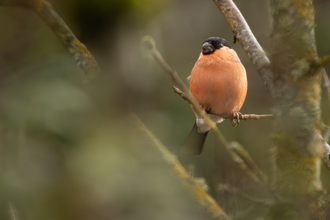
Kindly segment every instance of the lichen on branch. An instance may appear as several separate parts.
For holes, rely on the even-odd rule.
[[[95,59],[84,44],[80,42],[70,29],[62,19],[56,12],[52,6],[45,0],[0,0],[0,6],[4,6],[21,7],[26,8],[32,10],[44,21],[46,25],[50,27],[54,33],[72,56],[73,56],[78,66],[82,69],[85,74],[85,81],[88,81],[92,79],[101,72],[101,71]]]

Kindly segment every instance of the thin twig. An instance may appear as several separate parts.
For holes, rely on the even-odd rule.
[[[242,46],[245,51],[251,60],[265,84],[270,94],[273,98],[275,97],[274,93],[273,74],[270,68],[270,62],[268,58],[260,45],[254,36],[252,32],[244,18],[235,4],[232,0],[213,0],[222,13],[227,21],[230,25],[231,29],[235,35],[235,39],[238,39]]]
[[[271,114],[265,114],[261,115],[253,114],[239,114],[238,116],[240,120],[251,120],[268,119],[274,119],[274,116]],[[190,100],[189,99],[186,94],[181,91],[181,90],[174,86],[172,87],[175,93],[177,94],[186,101],[191,104]],[[236,118],[233,114],[231,115],[220,115],[225,119],[236,119],[237,117]]]
[[[188,99],[190,104],[193,105],[198,114],[199,114],[204,118],[205,122],[209,125],[211,129],[215,134],[220,143],[221,143],[232,158],[234,162],[236,162],[242,170],[256,182],[263,184],[266,184],[263,179],[259,179],[258,175],[251,170],[237,153],[232,149],[230,144],[225,138],[218,128],[217,129],[216,123],[212,121],[205,111],[201,108],[198,102],[189,91],[188,89],[178,75],[177,72],[170,67],[163,58],[157,49],[153,38],[149,36],[145,36],[143,39],[143,42],[150,51],[154,57],[164,69],[171,78],[174,84],[185,94],[190,94],[186,98]]]
[[[176,87],[174,86],[172,87],[173,89],[173,91],[186,101],[190,104],[192,104],[190,100],[186,94]]]
[[[69,52],[74,58],[78,66],[84,71],[85,75],[85,80],[87,81],[94,78],[101,71],[95,59],[92,55],[88,50],[84,44],[79,41],[70,29],[53,8],[46,0],[0,0],[0,6],[10,6],[27,8],[33,10],[52,30]]]
[[[171,153],[160,141],[144,124],[135,114],[133,114],[138,124],[138,126],[152,141],[157,147],[164,157],[165,160],[173,167],[174,171],[180,180],[189,187],[190,191],[193,193],[195,200],[209,211],[215,217],[220,220],[229,220],[230,218],[216,202],[206,191],[207,187],[204,180],[202,182],[200,178],[196,178],[189,174],[189,172],[181,165],[176,156]]]
[[[255,203],[266,207],[267,209],[272,203],[273,202],[269,199],[261,199],[253,197],[243,192],[238,188],[231,186],[227,184],[221,184],[218,186],[218,190],[222,192],[225,192],[234,193],[243,198],[250,201]]]
[[[19,218],[17,216],[17,211],[16,207],[12,204],[14,203],[9,202],[8,207],[9,207],[9,211],[10,219],[13,220],[19,220]]]
[[[267,119],[274,119],[274,118],[273,114],[264,114],[260,115],[256,114],[243,114],[245,115],[240,115],[240,120],[252,120]]]

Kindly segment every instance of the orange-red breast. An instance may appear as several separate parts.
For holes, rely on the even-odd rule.
[[[189,90],[208,114],[214,122],[219,123],[223,121],[225,116],[229,116],[240,111],[245,99],[247,91],[247,79],[245,69],[236,53],[225,39],[215,37],[211,37],[203,42],[202,51],[191,72]],[[210,127],[207,125],[202,117],[194,111],[196,116],[196,121],[193,128],[188,137],[181,150],[183,152],[187,152],[199,155],[202,151],[204,143]]]

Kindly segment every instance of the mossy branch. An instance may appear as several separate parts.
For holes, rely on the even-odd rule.
[[[178,178],[187,186],[194,196],[194,199],[215,217],[220,220],[227,220],[231,219],[216,202],[206,191],[205,188],[207,188],[204,182],[190,175],[188,171],[181,165],[176,156],[169,151],[161,142],[144,124],[137,116],[133,114],[133,115],[136,120],[138,124],[139,129],[143,131],[151,140],[162,154],[167,163],[168,163],[172,166],[175,173]]]
[[[78,66],[84,71],[85,75],[85,81],[93,79],[96,75],[100,73],[101,71],[95,59],[84,44],[79,41],[70,29],[62,19],[56,12],[52,6],[45,0],[0,0],[0,6],[6,6],[21,7],[29,9],[34,11],[51,29],[68,51],[74,58]]]

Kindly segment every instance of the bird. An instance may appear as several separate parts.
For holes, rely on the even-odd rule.
[[[191,72],[191,74],[188,78],[189,82],[189,91],[199,103],[201,107],[205,110],[209,117],[216,123],[220,123],[226,118],[237,117],[236,122],[231,118],[231,122],[233,126],[238,126],[239,122],[240,110],[246,98],[248,85],[246,71],[237,54],[234,49],[230,46],[229,42],[222,38],[216,37],[211,37],[203,41],[202,50]],[[194,125],[186,140],[181,148],[181,152],[186,153],[191,153],[195,155],[200,155],[202,152],[205,140],[210,129],[201,115],[197,113],[192,105],[191,106],[196,116],[196,120]]]

